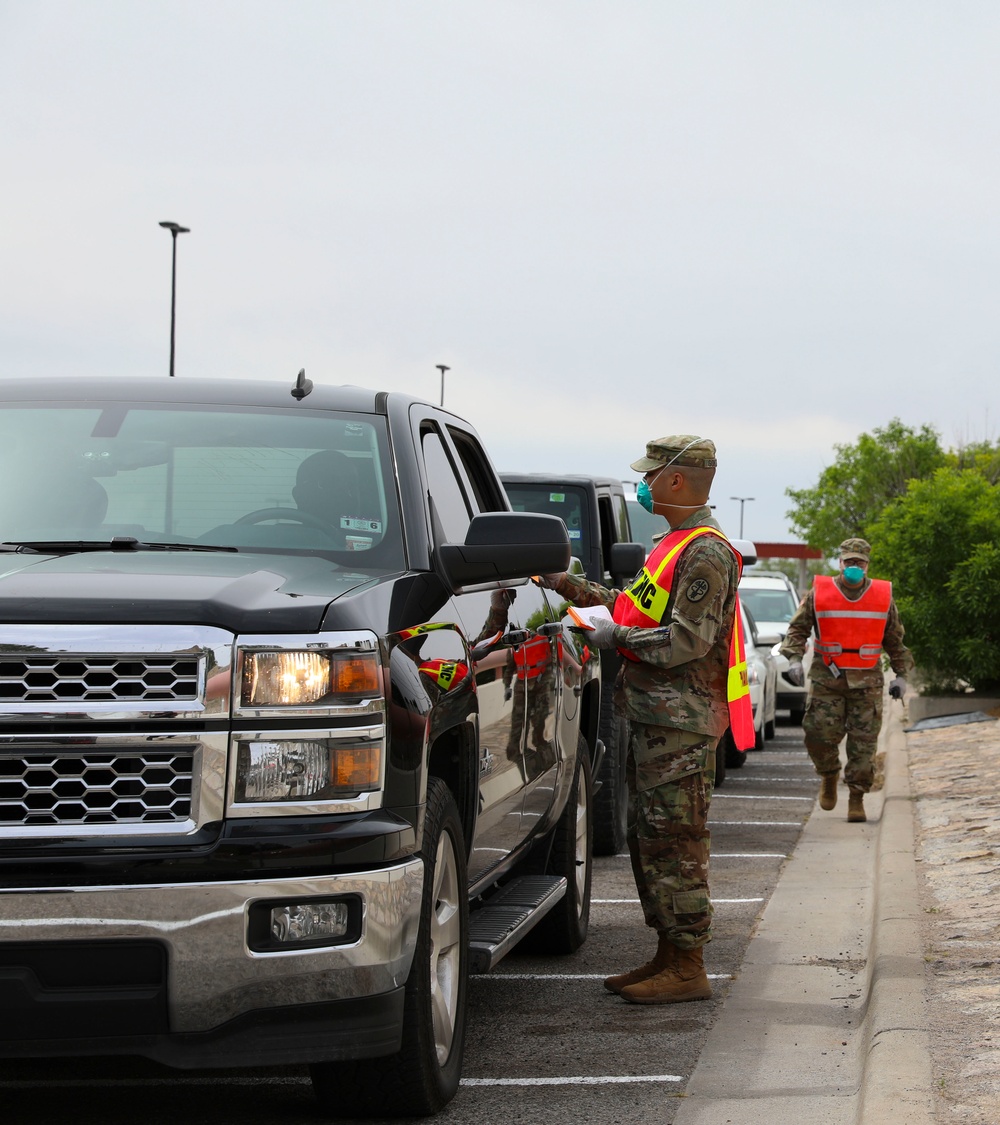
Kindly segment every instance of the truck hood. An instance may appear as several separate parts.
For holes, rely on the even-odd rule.
[[[329,604],[346,593],[375,582],[371,576],[351,571],[316,556],[106,551],[55,556],[19,554],[0,557],[0,622],[11,624],[208,624],[238,633],[313,632],[319,629]]]

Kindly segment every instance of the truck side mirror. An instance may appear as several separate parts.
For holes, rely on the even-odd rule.
[[[464,544],[443,544],[439,549],[439,557],[453,590],[492,582],[530,577],[531,575],[564,572],[570,564],[570,543],[564,522],[557,516],[533,513],[496,512],[477,515],[471,521]]]
[[[642,567],[647,553],[645,548],[641,543],[613,543],[610,552],[610,570],[614,582],[620,586],[624,586]]]

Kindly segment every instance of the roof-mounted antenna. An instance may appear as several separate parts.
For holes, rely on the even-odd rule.
[[[299,370],[295,386],[290,392],[292,396],[298,400],[301,400],[311,392],[313,388],[313,382],[305,376],[305,368]]]

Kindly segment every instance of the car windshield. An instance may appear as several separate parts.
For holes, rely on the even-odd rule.
[[[749,610],[755,622],[789,623],[797,608],[797,603],[792,593],[786,589],[771,589],[751,588],[741,585],[739,591],[740,600]]]
[[[513,511],[558,515],[565,523],[570,541],[572,554],[581,559],[589,558],[592,542],[592,534],[589,523],[588,511],[583,490],[575,487],[553,488],[547,485],[504,484]]]
[[[8,483],[0,498],[0,542],[34,544],[138,540],[139,550],[144,544],[193,545],[251,551],[321,554],[356,571],[389,572],[403,567],[402,537],[384,418],[336,412],[123,402],[71,403],[8,403],[0,412],[0,461]]]

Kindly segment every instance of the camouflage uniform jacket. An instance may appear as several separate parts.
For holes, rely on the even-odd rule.
[[[818,634],[814,603],[814,593],[811,588],[792,618],[779,651],[791,661],[801,660],[811,634]],[[904,631],[895,602],[890,603],[882,645],[897,676],[906,677],[912,671],[914,664],[911,653],[903,643]],[[848,688],[877,687],[880,691],[883,681],[883,671],[879,664],[871,669],[842,669]],[[815,683],[828,683],[836,679],[822,659],[814,658],[810,664],[809,679]],[[851,601],[857,600],[872,584],[867,577],[862,585],[852,588],[837,576],[834,580],[839,590]]]
[[[617,627],[615,641],[638,657],[638,661],[624,660],[615,687],[615,700],[627,718],[634,722],[675,728],[719,739],[729,725],[727,690],[729,652],[739,570],[733,550],[713,536],[701,536],[686,547],[677,560],[668,602],[668,617],[657,627]],[[611,610],[620,592],[569,574],[558,584],[557,593],[579,607],[605,605]],[[674,530],[706,526],[722,532],[707,506],[695,512]]]

